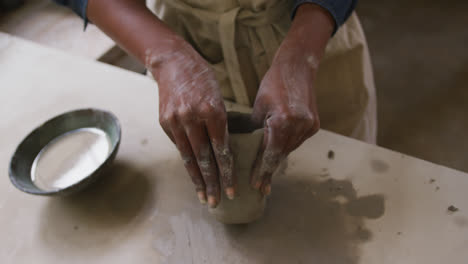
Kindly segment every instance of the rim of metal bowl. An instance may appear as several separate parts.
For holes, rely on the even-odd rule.
[[[97,179],[103,169],[108,166],[114,160],[120,144],[121,138],[121,126],[119,121],[113,113],[108,111],[95,108],[84,108],[82,109],[72,110],[53,117],[47,120],[35,128],[23,138],[16,148],[9,162],[9,177],[12,184],[18,189],[26,193],[37,195],[44,195],[71,194],[79,191],[87,186]],[[41,130],[55,122],[59,122],[61,118],[65,120],[69,117],[75,114],[83,113],[86,112],[98,113],[110,117],[113,129],[116,129],[116,139],[111,141],[112,147],[103,163],[85,177],[79,181],[64,188],[53,190],[43,190],[33,184],[34,187],[28,187],[21,183],[14,167],[18,162],[18,160],[21,160],[20,155],[28,140],[35,137]],[[81,127],[68,130],[55,136],[40,147],[39,152],[33,157],[36,157],[48,144],[62,136],[78,129],[82,129],[86,127]],[[105,133],[110,138],[109,132],[101,128]],[[31,180],[31,172],[29,167],[29,177]],[[95,126],[87,126],[90,127],[97,127]]]

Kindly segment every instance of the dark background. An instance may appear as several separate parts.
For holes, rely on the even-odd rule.
[[[367,37],[373,64],[378,98],[378,111],[379,125],[378,142],[381,146],[461,170],[468,171],[468,21],[468,1],[423,1],[419,0],[407,1],[403,0],[383,1],[361,0],[358,5],[357,10]]]

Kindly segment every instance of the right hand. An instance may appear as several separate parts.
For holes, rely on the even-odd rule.
[[[168,53],[147,54],[147,67],[153,74],[158,83],[159,89],[159,121],[166,134],[178,148],[187,170],[196,188],[197,194],[201,203],[208,203],[211,208],[216,207],[220,199],[220,189],[223,188],[229,198],[233,200],[235,192],[235,179],[233,173],[233,158],[229,147],[226,112],[219,86],[213,71],[205,60],[184,40],[176,40]]]

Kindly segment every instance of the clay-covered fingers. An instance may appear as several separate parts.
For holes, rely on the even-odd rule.
[[[220,199],[220,188],[216,162],[212,152],[210,141],[209,137],[208,137],[206,128],[203,122],[199,121],[193,121],[186,126],[186,133],[198,165],[199,170],[203,178],[205,184],[205,188],[209,206],[213,208],[216,207]]]
[[[192,150],[190,142],[182,125],[176,122],[175,118],[163,125],[165,131],[170,131],[171,136],[170,137],[173,141],[178,149],[182,159],[185,167],[191,179],[195,186],[198,198],[203,205],[207,202],[205,183],[199,168],[198,165],[197,160]]]
[[[265,196],[271,193],[271,184],[272,176],[287,155],[301,145],[305,140],[317,132],[319,125],[318,121],[315,121],[312,115],[308,115],[291,113],[283,114],[271,115],[266,121],[265,126],[264,142],[253,171],[251,183],[254,188],[260,190]]]
[[[281,122],[280,118],[270,117],[265,123],[264,138],[263,143],[254,166],[253,172],[251,178],[251,183],[252,187],[261,191],[265,195],[269,195],[271,191],[271,179],[273,174],[276,170],[281,162],[287,155],[285,152],[286,145],[289,135],[287,130]]]
[[[175,49],[165,54],[157,54],[150,57],[149,67],[158,82],[159,88],[159,107],[160,123],[169,138],[177,145],[189,174],[196,187],[201,202],[207,201],[214,208],[220,200],[220,186],[218,174],[217,161],[213,153],[212,142],[217,143],[225,138],[218,135],[218,128],[209,128],[214,116],[222,110],[225,118],[225,114],[223,100],[215,74],[209,65],[188,42],[175,43]],[[219,164],[229,164],[223,156],[219,154]],[[226,152],[220,143],[219,148],[222,153]],[[214,141],[210,139],[209,133],[213,134]]]
[[[183,105],[178,107],[176,111],[171,111],[164,115],[160,116],[160,123],[166,133],[176,145],[184,161],[184,164],[195,186],[200,202],[204,203],[208,202],[210,207],[216,207],[220,200],[220,192],[222,185],[230,199],[234,197],[234,192],[235,180],[232,175],[233,167],[233,160],[228,141],[226,114],[222,100],[220,99],[215,102],[205,103],[194,106]]]
[[[168,121],[165,125],[163,121],[160,121],[160,124],[162,128],[165,133],[174,144],[176,144],[176,142],[174,136],[173,137],[172,131],[170,127],[169,123]],[[160,119],[161,120],[162,120],[161,116]]]
[[[236,178],[233,172],[233,156],[229,144],[227,121],[226,113],[223,105],[216,107],[209,106],[202,110],[204,114],[206,127],[209,135],[212,148],[217,164],[221,186],[229,199],[234,199],[235,195]]]
[[[207,202],[212,207],[216,207],[219,201],[219,183],[215,159],[212,153],[210,141],[204,123],[191,111],[185,111],[186,108],[181,107],[178,112],[163,116],[160,120],[161,125],[168,135],[175,143],[180,153],[182,159],[191,179],[195,186],[199,200],[203,205]]]

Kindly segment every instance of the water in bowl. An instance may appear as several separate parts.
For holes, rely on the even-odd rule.
[[[50,142],[39,154],[34,161],[31,170],[31,175],[33,183],[39,188],[46,191],[62,189],[77,183],[85,178],[95,171],[98,167],[104,163],[111,150],[111,144],[110,140],[104,131],[96,128],[82,128],[67,133]]]

